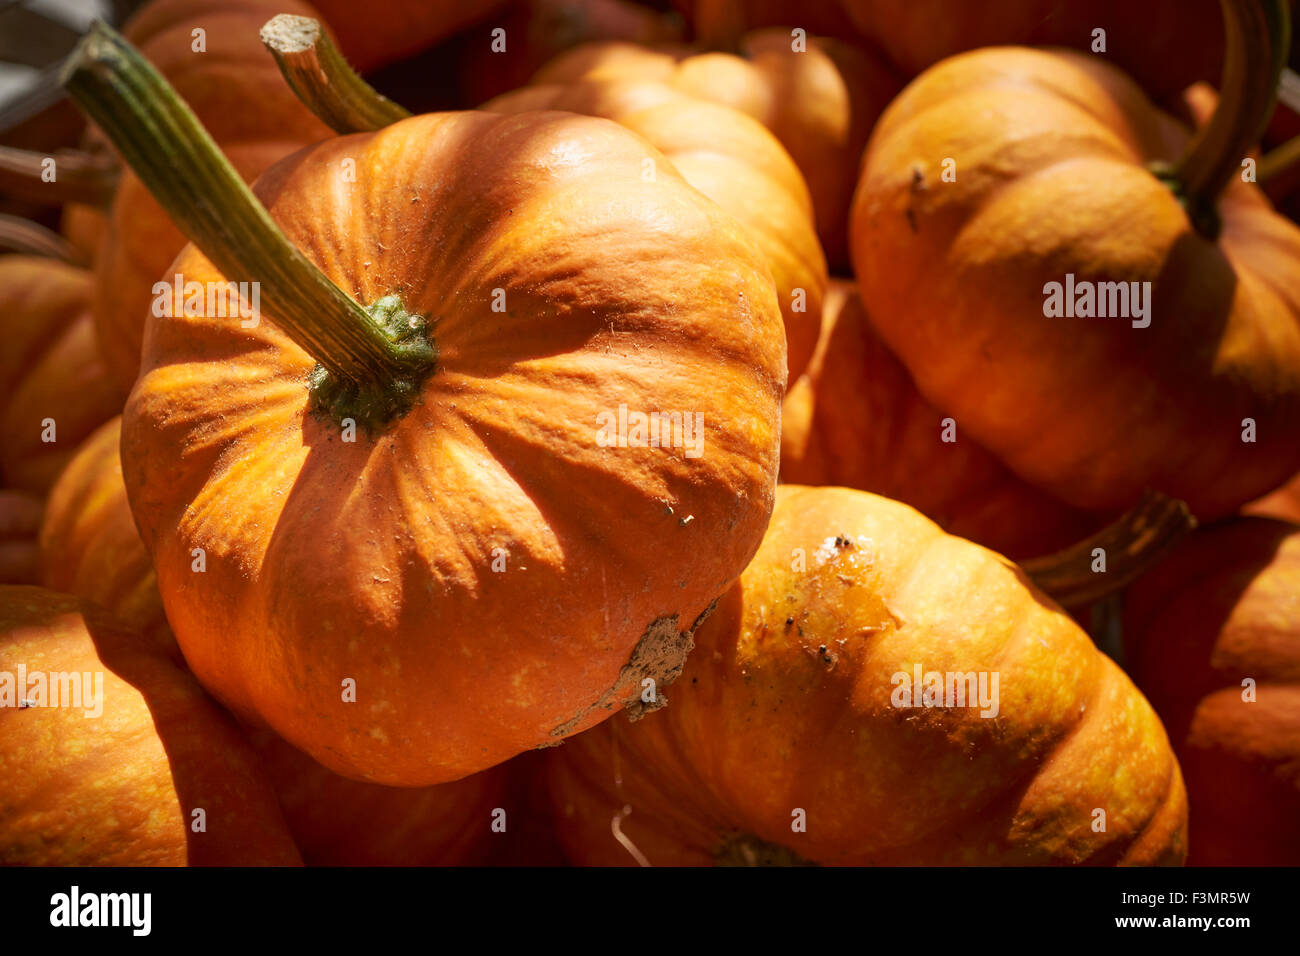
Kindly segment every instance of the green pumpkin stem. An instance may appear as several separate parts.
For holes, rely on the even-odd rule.
[[[0,249],[16,253],[60,260],[73,265],[85,266],[84,259],[78,251],[60,235],[37,223],[12,215],[0,214]]]
[[[1262,156],[1257,165],[1257,180],[1261,186],[1268,184],[1285,174],[1300,166],[1300,135],[1297,135]]]
[[[377,130],[410,116],[409,112],[381,95],[352,69],[315,19],[282,13],[266,23],[260,33],[261,40],[274,57],[287,83],[297,96],[321,121],[340,134]]]
[[[1215,204],[1230,180],[1240,174],[1248,151],[1257,143],[1271,115],[1290,44],[1290,22],[1288,0],[1221,0],[1225,23],[1226,51],[1219,103],[1210,122],[1199,131],[1181,160],[1168,170],[1157,171],[1181,199],[1197,231],[1211,239],[1217,237],[1219,222]]]
[[[1116,593],[1147,571],[1197,525],[1185,502],[1148,490],[1135,506],[1114,522],[1088,538],[1054,554],[1021,562],[1021,567],[1037,587],[1065,607],[1079,607]],[[1106,571],[1093,570],[1098,560],[1097,549],[1101,549]]]
[[[421,317],[408,315],[391,296],[364,308],[331,281],[290,242],[176,92],[130,44],[109,27],[97,21],[67,61],[61,81],[71,98],[108,136],[127,163],[185,235],[212,261],[229,282],[257,282],[261,301],[278,327],[320,364],[310,383],[316,401],[339,418],[352,417],[369,428],[401,414],[414,402],[420,384],[434,368],[436,354]]]
[[[111,158],[92,154],[81,150],[61,150],[51,154],[0,145],[0,194],[10,197],[50,206],[71,202],[107,207],[115,192],[119,170]],[[53,159],[53,167],[47,162]]]

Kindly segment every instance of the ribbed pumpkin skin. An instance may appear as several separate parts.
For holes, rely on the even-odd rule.
[[[1126,677],[1059,608],[1029,586],[1017,568],[992,552],[948,535],[907,506],[855,490],[781,486],[770,528],[752,564],[696,633],[696,647],[665,708],[630,726],[621,716],[568,742],[552,756],[552,786],[561,838],[575,863],[629,865],[633,858],[611,833],[611,820],[627,807],[619,829],[652,864],[703,864],[743,854],[743,833],[821,864],[1144,864],[1181,862],[1185,852],[1186,802],[1179,770],[1158,718]],[[920,663],[925,671],[998,671],[999,712],[994,720],[980,717],[978,708],[894,708],[892,675]],[[1091,829],[1097,807],[1106,811],[1105,833]],[[793,832],[796,808],[806,812],[806,832]],[[802,555],[807,570],[791,570]]]
[[[898,89],[898,82],[888,70],[849,44],[831,39],[809,38],[805,52],[793,52],[790,30],[776,29],[745,34],[740,43],[741,56],[724,53],[699,53],[684,47],[647,48],[625,43],[585,44],[557,58],[539,72],[534,83],[568,83],[581,79],[658,80],[694,97],[710,100],[746,113],[767,127],[788,151],[805,178],[812,197],[818,233],[832,269],[848,266],[847,218],[860,160],[874,122]]]
[[[153,567],[132,517],[122,474],[119,451],[121,420],[119,415],[100,427],[78,450],[51,491],[40,532],[42,585],[52,590],[73,594],[101,605],[132,630],[156,639],[162,649],[178,653],[167,623]]]
[[[1228,520],[1197,532],[1152,572],[1137,581],[1127,592],[1124,621],[1130,671],[1166,724],[1186,777],[1191,817],[1189,865],[1300,865],[1300,524],[1257,518]],[[1255,701],[1243,700],[1243,679],[1255,680]]]
[[[785,384],[782,325],[766,265],[742,228],[683,181],[663,156],[616,123],[566,114],[451,113],[410,118],[378,132],[325,142],[274,167],[257,191],[288,236],[345,291],[364,304],[401,290],[407,309],[433,319],[439,364],[410,413],[377,434],[345,443],[336,424],[307,411],[310,358],[277,330],[266,302],[256,330],[224,318],[149,318],[144,367],[123,419],[122,460],[133,512],[154,560],[168,618],[190,665],[204,685],[241,713],[255,715],[333,771],[373,782],[417,786],[457,779],[602,720],[621,702],[640,699],[640,665],[619,676],[634,650],[666,649],[743,570],[769,517],[779,451],[779,403]],[[600,414],[631,410],[702,414],[705,443],[696,459],[683,447],[599,447]],[[187,280],[224,282],[192,248],[174,266]],[[340,188],[338,170],[344,157],[356,160],[356,187]],[[357,704],[340,700],[346,678],[356,680]],[[206,572],[192,572],[195,548],[205,549]],[[496,548],[508,557],[506,572],[492,572]],[[506,312],[493,312],[494,289],[504,289]],[[654,182],[641,179],[647,158],[659,167]],[[669,671],[680,651],[653,668]]]
[[[1143,167],[1147,161],[1176,158],[1186,139],[1182,128],[1154,109],[1127,77],[1083,55],[1000,47],[955,57],[919,77],[890,107],[873,134],[852,212],[854,257],[862,298],[880,335],[908,368],[922,393],[1018,475],[1080,508],[1124,508],[1149,486],[1181,499],[1203,520],[1228,513],[1286,480],[1300,465],[1300,229],[1273,213],[1255,187],[1234,181],[1218,207],[1225,225],[1217,245],[1199,238],[1172,192]],[[1046,283],[1064,283],[1068,273],[1084,281],[1152,281],[1150,327],[1134,328],[1129,318],[1045,317]],[[943,158],[957,159],[956,183],[940,181]],[[1256,443],[1243,442],[1243,419],[1256,421]]]
[[[1093,51],[1095,28],[1106,30],[1106,49],[1095,57],[1130,72],[1155,96],[1173,95],[1197,80],[1219,81],[1224,46],[1222,14],[1217,0],[1023,0],[1000,0],[995,4],[964,3],[957,0],[840,0],[841,6],[863,35],[877,42],[906,75],[913,76],[945,58],[977,48],[1002,44],[1066,46],[1084,52]]]
[[[84,707],[0,707],[0,865],[151,866],[208,865],[295,865],[301,862],[253,752],[236,726],[202,691],[192,677],[167,658],[140,646],[141,638],[74,597],[37,588],[0,586],[0,674],[15,675],[20,664],[32,673],[77,672],[103,675],[103,711],[99,717],[86,717]],[[205,832],[192,831],[195,808],[205,810]]]
[[[315,10],[298,0],[155,0],[140,9],[123,28],[124,34],[184,98],[243,178],[250,182],[276,161],[306,145],[332,135],[293,94],[258,37],[261,26],[280,12],[315,17]],[[129,390],[138,376],[144,321],[154,302],[153,286],[159,281],[172,281],[167,269],[187,241],[130,169],[123,170],[95,258],[95,325],[99,346],[124,392]],[[205,30],[206,53],[193,52],[193,29]]]
[[[968,539],[1016,559],[1047,554],[1085,537],[1101,519],[1071,508],[1017,478],[958,428],[955,443],[941,441],[947,415],[924,400],[907,372],[874,332],[853,282],[833,278],[825,300],[820,337],[806,373],[790,385],[783,407],[781,477],[785,483],[856,488],[900,501],[921,511],[950,533]]]
[[[41,495],[48,491],[78,446],[97,427],[120,411],[125,393],[116,386],[97,351],[89,310],[92,280],[89,272],[54,260],[15,255],[0,256],[0,321],[4,321],[5,347],[0,353],[0,429],[5,439],[0,445],[0,483]],[[54,419],[54,442],[42,441],[46,419]]]
[[[785,326],[789,381],[802,372],[814,348],[828,269],[814,227],[811,201],[802,176],[778,141],[760,123],[735,110],[681,93],[661,82],[600,79],[522,88],[483,105],[486,111],[508,113],[545,109],[561,110],[609,118],[644,137],[671,161],[687,182],[710,198],[749,230],[771,270]]]
[[[40,497],[27,492],[10,489],[0,489],[0,584],[37,584],[41,575],[38,536],[43,515],[43,503]]]
[[[424,788],[396,788],[350,780],[331,772],[268,731],[258,730],[250,735],[275,790],[292,836],[307,865],[336,866],[449,866],[471,862],[493,836],[491,810],[500,805],[505,783],[505,767],[496,767],[457,781]]]

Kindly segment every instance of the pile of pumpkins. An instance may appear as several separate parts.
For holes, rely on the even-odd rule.
[[[1017,0],[990,11],[959,1],[491,0],[365,4],[337,0],[147,0],[120,29],[93,26],[61,80],[88,123],[77,142],[0,146],[0,189],[58,210],[60,234],[11,215],[0,226],[0,384],[0,863],[32,865],[427,865],[1300,864],[1300,227],[1274,210],[1260,177],[1277,166],[1259,146],[1287,50],[1287,0]],[[1132,315],[1044,307],[1049,287],[1131,288]]]

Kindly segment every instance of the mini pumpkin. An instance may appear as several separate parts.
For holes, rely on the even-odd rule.
[[[157,641],[160,647],[177,652],[166,619],[152,563],[136,528],[128,503],[119,454],[121,418],[117,415],[87,438],[59,477],[50,494],[40,532],[42,584],[49,589],[74,594],[102,606],[130,628]]]
[[[1300,469],[1300,229],[1273,213],[1257,188],[1236,176],[1273,92],[1268,71],[1245,72],[1244,62],[1267,61],[1271,53],[1259,0],[1235,3],[1241,49],[1218,115],[1188,150],[1188,131],[1150,103],[1130,78],[1087,55],[1016,48],[983,49],[942,62],[914,81],[887,110],[873,134],[855,200],[852,230],[857,279],[871,322],[911,374],[922,394],[1018,475],[1076,507],[1098,510],[1126,507],[1148,486],[1185,501],[1203,520],[1231,513]]]
[[[786,483],[859,488],[914,506],[952,534],[967,538],[1015,558],[1044,555],[1078,541],[1101,522],[1099,518],[1069,507],[1020,480],[957,428],[956,422],[923,399],[907,371],[880,340],[870,322],[853,282],[835,279],[827,291],[817,347],[804,374],[791,385],[783,406],[781,476]]]
[[[295,865],[301,862],[256,757],[238,728],[205,694],[189,674],[97,608],[74,597],[32,587],[0,586],[0,764],[6,769],[0,784],[0,864],[31,866]]]
[[[1128,589],[1122,618],[1130,672],[1165,722],[1186,778],[1191,817],[1189,864],[1226,866],[1300,865],[1300,524],[1261,518],[1237,518],[1202,529],[1184,542],[1161,564]]]
[[[566,851],[577,863],[683,865],[721,863],[924,864],[1178,864],[1186,853],[1187,807],[1182,777],[1160,720],[1121,670],[1008,560],[943,531],[906,505],[854,490],[782,485],[764,543],[742,577],[695,633],[696,646],[667,706],[631,725],[620,716],[569,741],[550,756],[557,825]]]
[[[0,413],[5,439],[0,446],[0,484],[40,495],[48,491],[81,442],[105,421],[120,412],[124,396],[99,354],[90,314],[91,273],[58,260],[18,255],[0,255],[0,315],[4,324],[6,343],[0,358]]]
[[[262,208],[157,73],[102,24],[84,42],[65,83],[220,266],[190,247],[173,270],[201,288],[228,289],[227,280],[260,281],[263,311],[257,323],[207,313],[149,317],[142,373],[123,416],[122,464],[132,511],[154,562],[168,618],[187,660],[206,687],[250,720],[260,720],[333,771],[374,782],[418,787],[457,779],[594,725],[626,701],[640,707],[641,680],[670,681],[680,667],[694,622],[740,572],[757,546],[771,509],[785,378],[784,336],[767,266],[745,230],[687,184],[658,151],[614,122],[560,113],[453,113],[410,118],[375,132],[325,141],[278,164],[257,183]],[[159,124],[185,132],[162,148],[138,134]],[[339,188],[344,160],[355,164],[355,184]]]

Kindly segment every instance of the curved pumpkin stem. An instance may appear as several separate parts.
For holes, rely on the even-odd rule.
[[[340,289],[290,242],[192,113],[162,76],[117,32],[97,21],[67,62],[61,82],[78,106],[103,129],[126,161],[181,230],[231,282],[255,282],[278,327],[320,364],[310,383],[315,402],[340,418],[351,417],[371,428],[401,414],[413,404],[420,384],[433,370],[436,356],[422,317],[408,315],[391,295],[365,308]]]
[[[1297,135],[1264,155],[1257,164],[1257,181],[1262,186],[1267,185],[1278,177],[1300,167],[1300,135]]]
[[[0,146],[0,194],[50,206],[73,202],[105,207],[114,195],[120,170],[110,158],[78,150],[62,150],[49,154],[7,146]]]
[[[381,95],[353,70],[315,19],[282,13],[268,21],[260,30],[260,38],[275,59],[285,79],[300,101],[330,128],[341,134],[380,129],[411,115],[408,111]]]
[[[61,236],[39,224],[23,218],[6,214],[0,214],[0,248],[17,253],[61,260],[72,265],[85,266],[85,261],[77,250]]]
[[[1215,203],[1231,178],[1239,174],[1244,156],[1259,139],[1271,114],[1290,43],[1290,22],[1288,0],[1221,0],[1224,14],[1226,43],[1225,62],[1218,107],[1210,121],[1198,132],[1184,156],[1171,168],[1156,171],[1179,196],[1198,232],[1210,239],[1217,237],[1219,222]]]
[[[1136,506],[1107,527],[1078,543],[1051,555],[1021,562],[1021,567],[1037,587],[1066,607],[1079,607],[1120,591],[1161,559],[1166,552],[1195,528],[1196,522],[1185,503],[1154,491],[1146,491]]]

